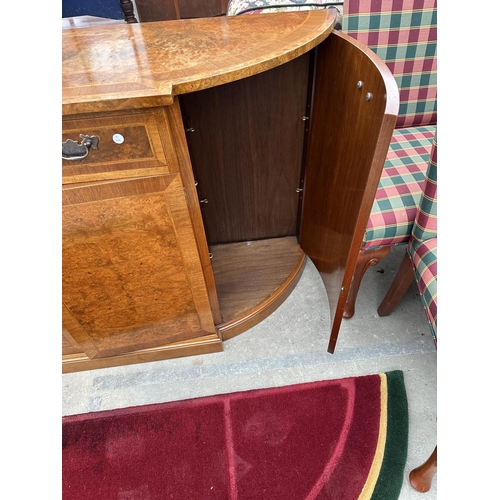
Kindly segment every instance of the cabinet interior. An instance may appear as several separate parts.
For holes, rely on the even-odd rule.
[[[207,241],[212,257],[212,264],[223,323],[233,320],[269,297],[303,261],[304,255],[298,243],[306,147],[311,101],[313,51],[286,64],[242,80],[180,96],[180,100],[190,157],[197,188]]]

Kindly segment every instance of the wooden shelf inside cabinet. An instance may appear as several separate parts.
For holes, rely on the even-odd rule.
[[[302,273],[305,262],[305,255],[298,243],[296,237],[287,237],[216,245],[210,247],[213,254],[212,262],[223,322],[217,326],[224,340],[231,338],[255,325],[275,310],[291,293]]]
[[[330,349],[335,340],[356,257],[394,125],[397,108],[397,87],[387,68],[367,48],[332,29],[336,11],[326,10],[107,26],[63,30],[63,140],[92,144],[84,158],[63,160],[63,370],[67,372],[221,351],[225,340],[243,332],[264,319],[284,301],[298,281],[308,255],[323,276],[334,319]],[[361,77],[373,97],[368,101],[355,85]]]

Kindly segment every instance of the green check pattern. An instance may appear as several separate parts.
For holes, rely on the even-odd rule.
[[[436,343],[437,341],[437,237],[421,242],[417,240],[412,240],[407,251],[410,255],[418,288],[432,335]]]
[[[407,251],[413,266],[415,277],[419,291],[432,335],[437,343],[437,138],[435,137],[432,147],[429,164],[424,184],[423,193],[421,198]]]
[[[432,148],[428,167],[425,179],[422,196],[418,207],[414,225],[412,231],[412,240],[423,241],[437,237],[437,137],[435,136],[432,144]]]
[[[392,72],[400,90],[400,107],[396,127],[405,127],[436,124],[437,120],[437,7],[436,0],[346,0],[344,4],[343,30],[352,37],[365,44],[383,60]]]
[[[362,246],[363,250],[399,245],[408,243],[421,199],[433,141],[436,129],[435,125],[405,129],[396,129],[393,135],[365,233]]]
[[[409,241],[421,197],[437,121],[437,0],[344,0],[343,30],[352,37],[366,45],[384,61],[394,76],[400,92],[400,106],[394,133],[378,188],[362,246],[362,250],[405,244]]]

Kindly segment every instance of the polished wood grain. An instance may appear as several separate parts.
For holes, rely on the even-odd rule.
[[[397,85],[391,73],[385,65],[373,52],[341,32],[334,32],[318,49],[317,68],[314,95],[314,101],[308,150],[300,243],[306,253],[316,265],[323,279],[329,298],[333,321],[331,336],[328,351],[333,352],[339,331],[346,300],[363,237],[395,123],[399,102]],[[370,101],[365,97],[371,93]],[[361,88],[356,84],[363,81]]]
[[[334,321],[328,351],[333,352],[361,242],[396,119],[398,100],[397,87],[388,69],[370,50],[340,32],[330,33],[336,15],[326,10],[293,13],[163,22],[66,30],[63,36],[64,58],[63,111],[65,132],[93,134],[88,125],[104,138],[117,127],[135,140],[127,151],[108,143],[79,165],[64,165],[63,216],[63,370],[70,371],[149,361],[222,349],[221,339],[231,338],[265,318],[288,296],[300,277],[307,253],[321,272],[329,297]],[[199,199],[208,192],[215,208],[215,216],[203,218]]]
[[[432,481],[437,471],[437,445],[434,450],[430,456],[425,463],[411,471],[409,477],[410,482],[413,488],[419,492],[424,493],[429,491],[432,485]]]
[[[62,143],[69,139],[81,142],[80,134],[93,135],[99,139],[97,151],[91,148],[87,157],[81,160],[68,160],[62,159],[62,166],[63,184],[69,183],[163,174],[168,173],[176,173],[178,169],[173,146],[163,110],[158,107],[141,111],[133,111],[125,113],[97,114],[66,117],[62,124]],[[124,143],[118,144],[113,140],[114,134],[121,134],[124,139]]]
[[[79,322],[71,312],[70,308],[65,305],[63,297],[62,310],[62,326],[63,338],[66,342],[63,346],[67,343],[74,347],[79,346],[79,352],[83,352],[90,358],[97,356],[99,351],[93,344],[93,340],[92,337]],[[66,351],[63,351],[63,355],[67,353],[67,345],[66,347]]]
[[[372,266],[376,266],[380,261],[388,255],[390,251],[390,247],[382,247],[374,250],[370,249],[365,251],[361,250],[358,257],[353,278],[351,282],[343,314],[343,318],[351,318],[354,314],[356,301],[361,281],[367,269]]]
[[[386,316],[392,313],[392,312],[405,294],[410,286],[415,281],[415,276],[411,259],[407,252],[405,252],[401,263],[388,291],[378,307],[377,312],[379,316]]]
[[[62,37],[63,58],[62,107],[63,114],[81,113],[168,105],[173,103],[173,96],[212,87],[258,74],[285,63],[307,52],[323,41],[330,33],[336,16],[333,8],[312,11],[280,13],[258,16],[236,16],[132,24],[63,30]]]
[[[180,96],[189,150],[200,199],[209,200],[201,206],[209,244],[213,244],[282,237],[296,234],[299,199],[297,189],[301,186],[302,156],[308,95],[309,53],[267,72],[229,84]]]
[[[63,356],[62,365],[62,372],[67,373],[133,364],[158,361],[180,357],[207,354],[217,352],[221,352],[223,348],[222,342],[219,336],[215,334],[210,334],[202,337],[195,338],[180,342],[172,343],[154,348],[138,350],[132,353],[100,358],[91,359],[83,353],[69,353]]]
[[[211,246],[213,268],[222,314],[222,323],[217,325],[223,339],[226,340],[251,328],[270,314],[288,297],[301,275],[305,262],[305,255],[298,244],[296,237],[286,237]]]
[[[64,359],[64,356],[79,354],[77,355],[84,355],[83,351],[81,347],[69,333],[67,329],[63,325],[62,332],[62,354]],[[64,303],[63,306],[63,317],[66,313],[64,310]],[[79,326],[77,323],[76,325],[78,328]]]
[[[63,325],[89,358],[111,356],[154,347],[216,333],[190,218],[180,177],[179,174],[87,185],[63,190]]]
[[[206,237],[197,196],[190,158],[187,147],[183,123],[178,101],[174,99],[174,104],[165,108],[153,108],[138,110],[71,115],[63,119],[63,140],[68,137],[77,140],[80,132],[99,136],[99,151],[92,151],[86,159],[75,161],[63,161],[63,184],[72,184],[79,187],[88,186],[89,182],[143,176],[150,176],[163,173],[180,173],[203,272],[215,324],[221,322],[219,308]],[[143,142],[136,144],[133,136],[125,133],[128,129],[144,131],[148,134]],[[125,142],[119,145],[114,144],[111,138],[116,132],[124,134]],[[121,149],[128,142],[132,142],[129,146]]]
[[[192,166],[185,135],[185,126],[181,114],[178,98],[176,98],[173,105],[164,109],[169,122],[174,151],[177,157],[177,162],[185,192],[189,212],[204,276],[213,316],[213,321],[217,324],[222,322],[218,298],[214,279],[205,229],[201,214]]]

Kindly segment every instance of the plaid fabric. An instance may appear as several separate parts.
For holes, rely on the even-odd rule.
[[[333,8],[342,2],[338,0],[256,0],[230,0],[227,9],[227,15],[232,16],[244,14],[254,14],[280,12],[286,11],[309,10],[314,10],[328,8]]]
[[[436,0],[345,0],[343,12],[343,31],[368,46],[385,62],[393,74],[400,90],[400,108],[396,128],[436,124],[437,120],[437,11]]]
[[[437,140],[435,136],[433,141],[429,164],[425,180],[422,196],[418,207],[414,225],[412,231],[412,238],[418,241],[422,241],[437,237]]]
[[[432,126],[403,129],[396,129],[393,135],[367,226],[362,247],[366,249],[405,244],[409,241],[423,189],[436,127]]]
[[[412,261],[413,266],[418,288],[433,337],[437,340],[437,238],[433,238],[425,241],[412,240],[408,247],[408,252]]]

